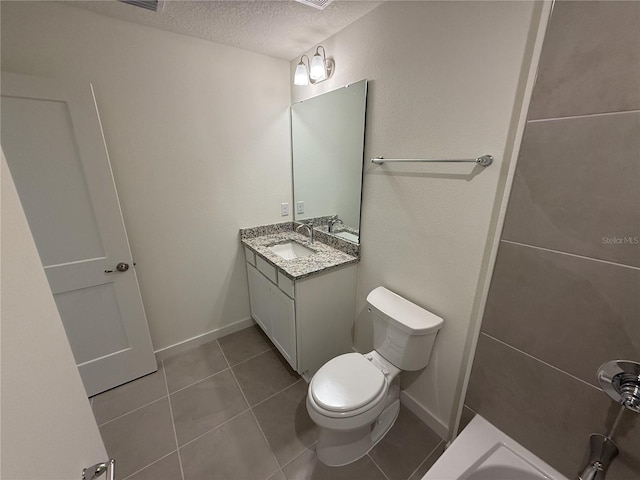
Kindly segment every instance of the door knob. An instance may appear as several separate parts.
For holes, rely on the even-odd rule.
[[[114,273],[115,271],[122,272],[126,272],[129,268],[129,264],[124,262],[119,262],[116,266],[116,270],[110,269],[108,269],[103,272],[108,273]]]

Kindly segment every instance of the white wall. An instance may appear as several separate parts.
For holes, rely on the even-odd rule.
[[[455,421],[464,372],[465,344],[473,328],[480,294],[479,281],[486,273],[492,244],[487,240],[495,226],[523,96],[522,92],[533,49],[529,31],[535,32],[541,11],[531,2],[388,2],[321,44],[336,62],[335,73],[330,80],[314,87],[292,87],[292,101],[297,101],[363,78],[369,79],[365,149],[365,168],[361,230],[362,258],[358,268],[358,279],[355,345],[361,352],[372,349],[372,333],[365,307],[366,294],[377,285],[383,285],[443,317],[445,322],[437,341],[430,365],[422,372],[403,374],[403,385],[409,397],[443,436]],[[486,169],[468,164],[371,165],[367,159],[380,155],[390,158],[471,158],[488,153],[495,157],[495,164]],[[298,59],[290,62],[291,77]]]
[[[0,385],[2,412],[0,477],[13,480],[29,480],[59,478],[79,478],[83,468],[107,460],[107,455],[88,401],[59,315],[13,182],[9,173],[5,158],[1,154],[1,278],[1,359],[2,373]]]
[[[288,62],[214,43],[140,26],[52,2],[2,2],[1,57],[3,71],[82,80],[93,84],[138,275],[154,346],[156,350],[250,317],[244,262],[238,238],[238,228],[280,221],[279,204],[291,200],[289,121],[290,86]]]

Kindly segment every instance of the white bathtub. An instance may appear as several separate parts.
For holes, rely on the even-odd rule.
[[[470,423],[452,443],[451,445],[421,480],[569,480],[477,414]]]

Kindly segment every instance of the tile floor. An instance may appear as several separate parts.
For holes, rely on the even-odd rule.
[[[332,480],[418,480],[442,453],[444,445],[439,437],[403,406],[394,427],[367,456],[345,467],[329,468],[318,462],[314,449],[318,431],[306,412],[305,399],[308,386],[290,367],[260,330],[254,326],[162,361],[157,372],[91,398],[93,410],[109,455],[116,458],[118,479],[126,480],[291,480],[295,479]]]

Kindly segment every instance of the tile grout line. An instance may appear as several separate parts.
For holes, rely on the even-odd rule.
[[[229,366],[228,367],[220,371],[203,378],[195,381],[189,384],[169,393],[170,395],[186,389],[194,385],[203,381],[211,378],[233,367]],[[253,356],[234,365],[235,366],[239,365],[246,362],[275,349],[275,347],[271,348]],[[220,348],[221,352],[225,358],[227,365],[230,365],[223,353],[221,346]]]
[[[218,344],[222,353],[230,368],[233,367],[240,365],[256,358],[259,356],[269,352],[275,350],[275,347],[270,347],[267,349],[263,351],[245,359],[237,363],[232,366],[227,359],[221,346]]]
[[[275,454],[273,448],[267,439],[265,434],[253,411],[253,408],[249,402],[233,370],[230,365],[228,360],[222,349],[218,340],[216,340],[223,356],[228,365],[234,379],[243,397],[249,408],[252,417],[271,453],[277,467],[280,471],[282,467]],[[271,473],[268,478],[273,475],[278,471]]]
[[[281,471],[300,457],[309,451],[313,451],[317,443],[317,441],[316,441],[311,444],[311,445],[307,447],[301,452],[295,456],[281,467]],[[283,474],[284,476],[284,471]]]
[[[299,380],[277,392],[273,394],[258,402],[250,408],[254,408],[271,399],[277,395],[291,388],[299,383],[304,380],[301,377]]]
[[[141,406],[135,408],[123,414],[117,416],[109,420],[98,425],[99,428],[122,418],[130,414],[149,406],[162,400],[168,397],[166,396],[168,395],[163,395],[163,396],[148,403]]]
[[[640,113],[640,110],[635,109],[631,110],[623,110],[604,112],[599,112],[586,114],[576,115],[572,115],[561,117],[553,117],[527,120],[527,123],[537,123],[551,121],[563,120],[578,119],[595,117],[604,116],[610,116],[614,115],[627,114]]]
[[[201,434],[186,442],[178,448],[183,448],[198,440],[221,427],[227,424],[236,419],[240,416],[248,412],[251,408],[247,408],[213,428]]]
[[[164,360],[161,361],[163,367],[163,371],[165,383],[165,387],[167,394],[168,401],[172,426],[178,459],[181,475],[181,479],[184,480],[184,472],[181,458],[180,449],[178,442],[177,435],[174,418],[172,407],[171,400],[169,392],[165,366],[164,364]]]
[[[371,453],[367,452],[366,455],[375,466],[381,472],[383,476],[386,480],[390,480],[386,473],[384,471],[381,466],[378,465],[370,454]]]
[[[230,370],[230,368],[224,368],[224,369],[220,371],[207,376],[192,383],[186,386],[180,388],[174,391],[169,392],[169,396],[194,386],[195,385],[218,375],[228,370]],[[167,390],[168,392],[168,388],[167,386]]]
[[[157,463],[175,453],[177,454],[177,450],[175,450],[165,455],[158,459],[143,467],[124,478],[121,480],[126,480],[141,472],[143,470]]]
[[[488,334],[482,331],[481,334],[507,347],[516,351],[521,354],[526,356],[540,363],[574,379],[598,391],[602,391],[601,389],[580,378],[553,365],[518,348],[503,341]]]
[[[606,264],[619,267],[627,268],[635,270],[640,270],[640,267],[610,261],[586,256],[552,249],[513,241],[509,240],[502,239],[499,241],[509,244],[535,249],[557,254],[569,256],[585,260],[588,260]]]
[[[422,466],[430,459],[431,455],[433,455],[440,446],[440,445],[444,443],[444,440],[441,439],[436,445],[428,454],[424,459],[413,472],[409,475],[408,479],[412,479],[410,478],[415,475]]]
[[[253,419],[266,444],[268,447],[273,459],[274,459],[276,467],[275,471],[270,473],[265,479],[267,479],[274,475],[283,468],[282,467],[276,456],[272,446],[268,441],[264,432],[254,413],[252,408],[250,408],[250,412]]]

